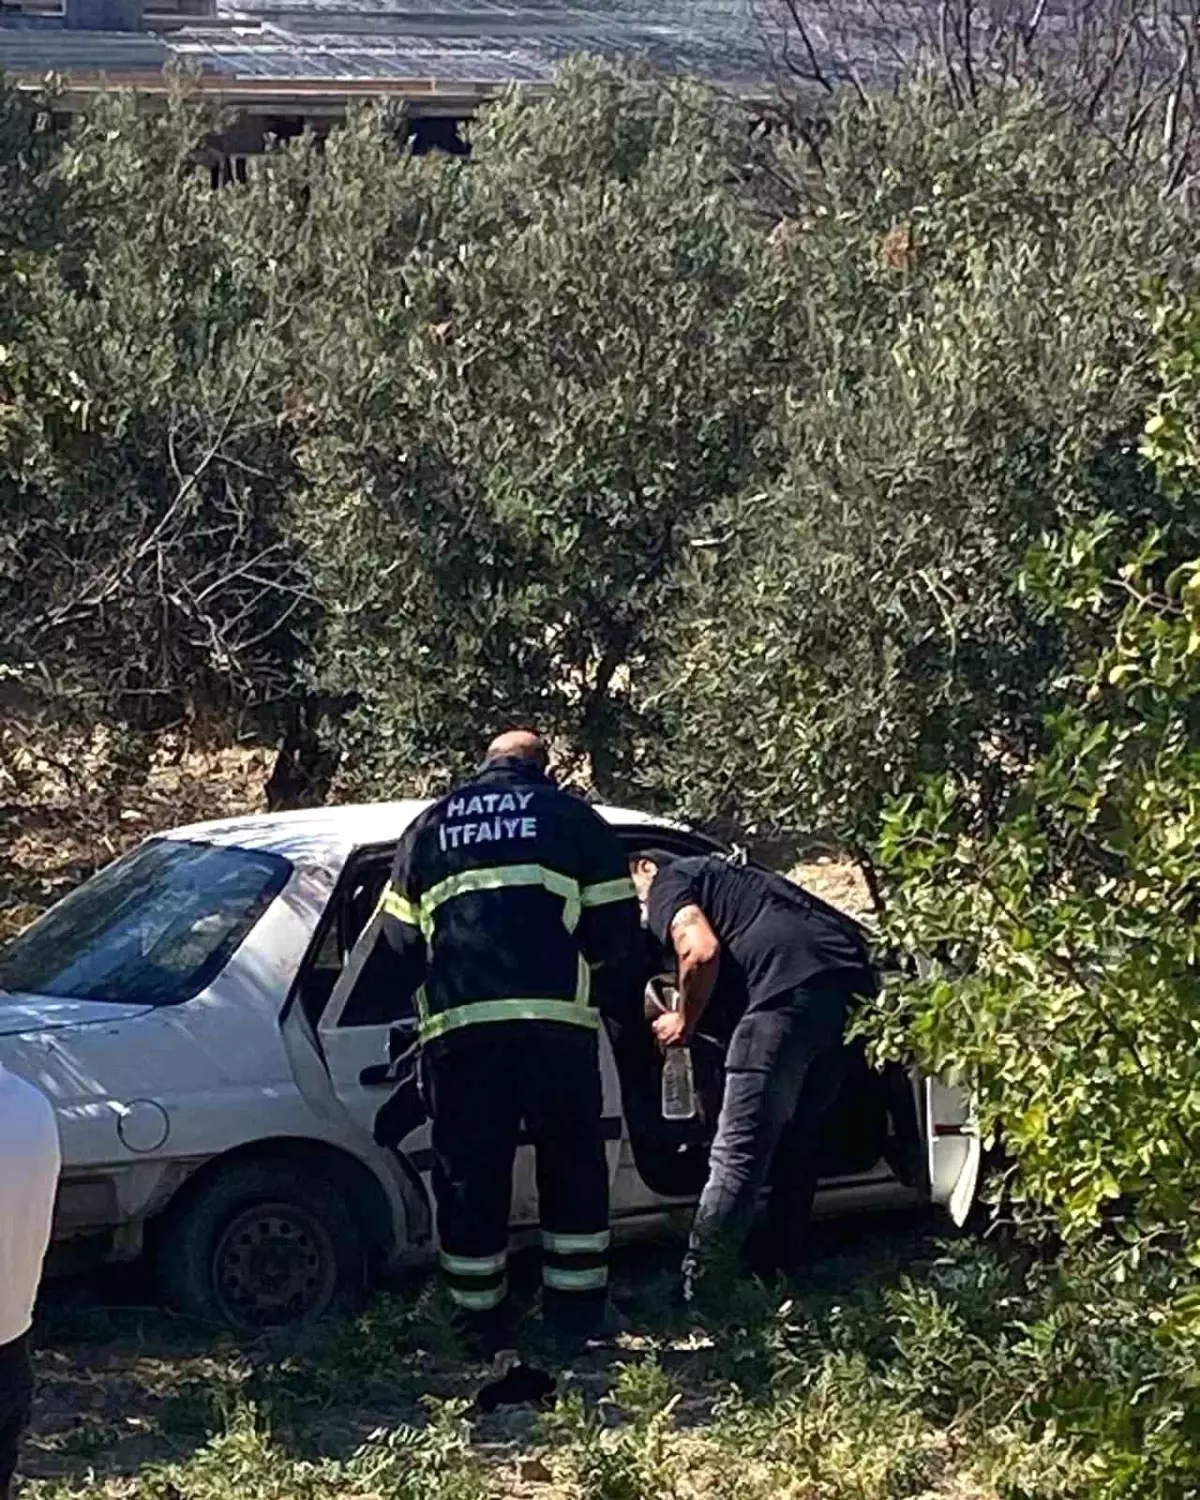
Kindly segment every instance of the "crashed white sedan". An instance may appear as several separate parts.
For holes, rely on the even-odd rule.
[[[250,817],[183,828],[150,840],[85,883],[0,952],[0,1061],[46,1091],[59,1114],[64,1164],[54,1232],[60,1263],[148,1256],[164,1298],[198,1318],[244,1328],[268,1327],[314,1316],[359,1293],[370,1276],[428,1257],[433,1249],[428,1125],[418,1120],[393,1151],[375,1143],[373,1121],[392,1088],[386,1064],[395,997],[379,991],[354,949],[376,910],[397,840],[425,803],[399,802]],[[912,1078],[913,1127],[923,1144],[928,1180],[904,1187],[893,1170],[896,1111],[865,1066],[851,1078],[829,1131],[818,1211],[909,1201],[925,1189],[961,1222],[973,1199],[980,1155],[965,1097],[935,1080]],[[617,1049],[604,1038],[604,1098],[614,1227],[618,1235],[661,1225],[665,1211],[691,1202],[703,1181],[710,1124],[661,1119],[659,1058],[647,1027]],[[631,851],[650,846],[688,854],[729,851],[699,833],[631,811],[601,809]],[[536,1223],[536,1195],[529,1150],[521,1149],[514,1188],[513,1235]],[[648,939],[646,979],[664,966]]]

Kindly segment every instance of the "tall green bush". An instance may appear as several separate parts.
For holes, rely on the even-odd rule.
[[[788,291],[776,338],[793,355],[777,416],[783,468],[756,491],[731,496],[713,530],[721,544],[695,561],[676,653],[663,663],[659,692],[672,717],[675,784],[693,809],[766,828],[826,829],[845,840],[870,844],[883,802],[920,775],[951,768],[973,779],[982,797],[1002,796],[1005,766],[1022,763],[1035,746],[1064,654],[1054,620],[1034,611],[1015,585],[1022,555],[1041,532],[1113,510],[1137,529],[1172,509],[1136,456],[1136,439],[1156,384],[1145,278],[1181,265],[1191,231],[1105,140],[1079,135],[1032,94],[989,95],[976,110],[957,110],[934,87],[916,83],[894,100],[835,103],[818,173],[801,147],[780,149],[779,164],[790,172],[797,207],[775,232],[776,272]]]
[[[144,728],[211,713],[224,733],[240,708],[286,692],[296,648],[290,631],[309,604],[293,546],[281,527],[293,471],[284,403],[292,364],[290,337],[299,306],[288,269],[299,226],[297,212],[268,181],[247,194],[215,194],[196,165],[195,146],[215,120],[180,92],[158,116],[124,95],[102,101],[24,171],[26,242],[7,269],[6,292],[20,307],[0,364],[0,500],[6,528],[0,555],[0,650],[8,676],[53,720],[126,722]]]
[[[704,517],[753,473],[774,403],[770,328],[779,311],[766,242],[745,214],[729,174],[746,129],[739,111],[696,87],[653,87],[585,66],[568,71],[548,104],[503,103],[479,126],[469,167],[406,158],[390,148],[370,117],[331,141],[310,211],[326,257],[325,295],[313,315],[309,428],[292,512],[326,616],[316,653],[322,681],[364,694],[363,732],[354,740],[355,784],[397,785],[418,766],[441,767],[513,718],[539,722],[608,791],[657,733],[639,686],[648,662],[670,644],[679,558],[704,537]]]
[[[986,1136],[1000,1136],[1019,1170],[1009,1189],[1015,1203],[1053,1210],[1068,1235],[1086,1234],[1117,1203],[1146,1229],[1173,1229],[1191,1240],[1200,1260],[1200,925],[1200,559],[1172,564],[1158,537],[1115,570],[1105,552],[1108,524],[1032,555],[1025,585],[1048,614],[1089,614],[1119,601],[1112,637],[1097,657],[1080,663],[1060,686],[1060,704],[1048,722],[1048,744],[1021,772],[1000,818],[984,818],[973,785],[960,776],[942,776],[893,803],[885,817],[879,850],[896,888],[890,930],[911,949],[933,955],[927,975],[888,992],[884,1046],[914,1049],[925,1067],[957,1073],[971,1088]]]

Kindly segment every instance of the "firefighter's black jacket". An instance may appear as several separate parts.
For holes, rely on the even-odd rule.
[[[414,990],[421,1043],[474,1033],[481,1025],[528,1019],[596,1029],[601,1002],[631,969],[641,942],[639,910],[622,848],[614,832],[584,800],[559,790],[529,762],[509,758],[489,763],[475,779],[444,798],[417,818],[400,843],[384,905],[384,932]]]

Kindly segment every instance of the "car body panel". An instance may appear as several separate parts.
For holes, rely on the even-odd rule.
[[[115,1004],[110,1002],[18,994],[0,991],[0,1037],[63,1029],[77,1029],[88,1025],[109,1026],[115,1021],[129,1019],[146,1014],[153,1007],[139,1004]]]
[[[363,1072],[375,1069],[387,1053],[391,1024],[342,1027],[339,1023],[357,982],[362,965],[378,937],[382,918],[377,913],[362,932],[330,997],[316,1032],[333,1088],[363,1132],[372,1132],[376,1115],[395,1086],[392,1082],[364,1082]],[[514,1168],[511,1219],[515,1229],[526,1228],[537,1223],[537,1194],[532,1147],[520,1146]],[[602,1034],[601,1045],[604,1118],[619,1125],[621,1118],[620,1088],[610,1045]],[[396,1148],[427,1178],[431,1153],[431,1128],[427,1121],[409,1134]],[[606,1142],[610,1186],[615,1182],[621,1155],[621,1141],[619,1137]]]
[[[76,1233],[146,1220],[196,1169],[228,1153],[274,1141],[310,1140],[348,1152],[370,1168],[387,1194],[396,1234],[404,1239],[422,1223],[422,1209],[402,1171],[367,1142],[340,1108],[318,1111],[301,1088],[278,1022],[301,960],[336,884],[336,862],[325,845],[314,863],[296,863],[290,879],[214,982],[189,1001],[150,1009],[86,1001],[88,1022],[73,1029],[36,1030],[2,1039],[5,1064],[40,1086],[58,1113],[67,1189],[61,1196],[56,1233]],[[80,1181],[90,1178],[112,1184],[108,1197],[119,1213],[119,1225],[92,1222],[75,1207]],[[129,1130],[126,1122],[143,1120],[152,1109],[162,1113],[161,1141]],[[63,1001],[24,1001],[25,1013],[43,1003],[52,1015]],[[136,1253],[134,1236],[120,1253]],[[107,1010],[109,1021],[91,1019]]]
[[[161,836],[174,839],[198,841],[277,853],[300,865],[321,865],[338,872],[352,850],[396,842],[418,815],[433,803],[431,799],[411,799],[397,802],[333,806],[282,813],[260,814],[183,826]],[[683,823],[634,810],[606,806],[598,810],[615,828],[649,825],[689,832]]]

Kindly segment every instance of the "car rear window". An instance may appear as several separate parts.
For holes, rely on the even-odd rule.
[[[50,910],[0,952],[0,989],[13,993],[161,1006],[183,1002],[211,983],[290,877],[291,863],[275,853],[164,838],[149,842],[94,876]]]

